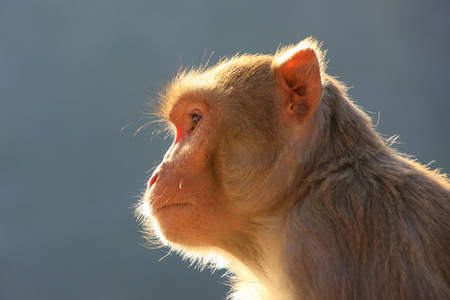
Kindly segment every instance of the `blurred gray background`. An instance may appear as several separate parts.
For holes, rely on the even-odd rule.
[[[290,44],[312,35],[323,42],[330,60],[328,71],[352,87],[350,96],[368,111],[376,123],[380,114],[378,128],[385,136],[400,135],[398,149],[413,155],[421,162],[450,172],[450,99],[449,92],[450,66],[450,0],[314,1],[205,1],[82,0],[74,1],[48,0],[0,0],[0,299],[224,299],[227,290],[219,271],[212,276],[209,271],[198,272],[174,254],[161,260],[166,251],[146,249],[131,208],[149,177],[148,170],[157,165],[171,142],[162,135],[152,136],[153,126],[133,136],[136,130],[147,121],[139,114],[148,98],[147,91],[154,91],[178,69],[182,60],[184,65],[199,64],[213,54],[211,62],[215,62],[222,56],[248,52],[274,53],[280,44]]]

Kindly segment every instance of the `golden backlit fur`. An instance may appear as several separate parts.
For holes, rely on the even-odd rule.
[[[150,237],[202,266],[226,268],[230,271],[232,289],[229,298],[278,300],[313,299],[450,299],[450,185],[446,176],[430,170],[390,148],[374,129],[368,116],[346,96],[347,88],[325,72],[325,54],[314,39],[308,39],[297,45],[280,49],[274,56],[245,54],[222,60],[215,66],[181,71],[161,93],[156,111],[173,129],[176,141],[155,173],[137,209],[137,213]],[[202,122],[194,133],[181,135],[179,127],[191,107],[202,109]],[[157,215],[155,205],[182,201],[189,202],[188,207]],[[319,88],[315,87],[316,81],[307,74],[319,74]],[[321,98],[314,96],[319,90]]]

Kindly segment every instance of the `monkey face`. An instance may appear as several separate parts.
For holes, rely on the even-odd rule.
[[[214,245],[220,237],[226,235],[225,228],[232,228],[227,220],[231,218],[224,207],[225,198],[212,174],[210,160],[213,145],[210,132],[211,120],[208,107],[204,102],[191,99],[183,99],[173,106],[170,113],[170,120],[173,125],[173,130],[176,134],[174,142],[166,154],[162,162],[154,172],[148,183],[147,190],[143,199],[143,204],[153,220],[155,228],[154,229],[161,239],[177,244],[196,246],[203,246]]]

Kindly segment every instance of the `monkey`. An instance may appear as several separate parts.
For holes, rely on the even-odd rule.
[[[447,176],[439,171],[433,171],[393,148],[376,130],[370,117],[348,97],[348,87],[326,73],[325,52],[320,43],[311,37],[297,44],[279,48],[274,55],[244,54],[222,59],[214,66],[203,66],[180,70],[161,91],[152,111],[175,138],[160,165],[155,169],[136,208],[136,213],[147,234],[147,239],[167,247],[203,267],[227,268],[231,287],[228,299],[294,300],[357,299],[450,299],[450,184]]]

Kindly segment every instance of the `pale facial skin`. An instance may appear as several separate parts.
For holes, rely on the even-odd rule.
[[[197,99],[180,99],[173,107],[169,117],[175,129],[176,135],[174,142],[165,155],[163,161],[154,172],[148,183],[148,189],[145,196],[145,204],[150,206],[152,216],[156,219],[160,231],[166,240],[171,242],[194,246],[209,246],[218,245],[218,238],[226,235],[234,226],[228,220],[230,216],[226,214],[224,195],[211,179],[207,162],[210,154],[208,139],[210,135],[211,125],[210,111],[205,102]]]

